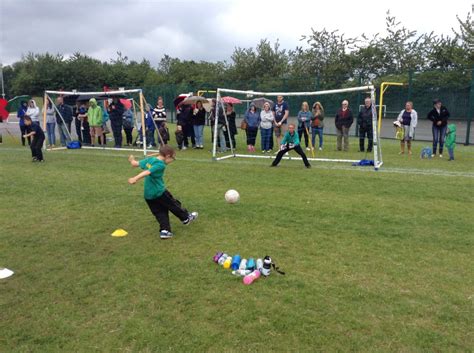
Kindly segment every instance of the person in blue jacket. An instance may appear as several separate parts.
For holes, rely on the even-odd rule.
[[[28,106],[27,102],[22,100],[19,108],[17,112],[17,117],[19,120],[19,125],[21,132],[21,141],[23,146],[25,146],[26,142],[24,135],[27,134],[27,128],[24,122],[24,117],[25,117]],[[28,137],[27,140],[28,141],[28,145],[31,145],[31,137]]]

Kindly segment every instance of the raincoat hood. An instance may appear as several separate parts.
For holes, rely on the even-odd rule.
[[[448,126],[449,132],[447,133],[455,133],[456,131],[456,125],[454,124],[448,124]]]
[[[95,107],[97,106],[97,102],[95,98],[91,98],[89,101],[91,107]]]

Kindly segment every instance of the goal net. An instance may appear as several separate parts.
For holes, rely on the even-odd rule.
[[[263,126],[261,122],[250,121],[249,116],[245,116],[253,104],[259,116],[265,102],[269,103],[274,116],[282,105],[277,103],[278,97],[282,96],[289,113],[287,120],[289,124],[294,124],[296,132],[300,137],[300,143],[310,161],[325,162],[358,163],[363,159],[373,161],[375,170],[379,169],[383,163],[380,139],[377,127],[377,117],[374,85],[329,90],[308,92],[260,92],[249,90],[241,90],[222,88],[217,89],[215,106],[211,113],[212,139],[213,143],[212,154],[213,159],[218,161],[230,158],[261,158],[274,159],[279,149],[279,139],[283,137],[286,126],[278,137],[280,132],[274,122],[270,123],[271,134],[268,130],[269,126]],[[349,131],[349,152],[336,150],[337,132],[334,121],[337,110],[341,107],[342,101],[348,101],[354,119]],[[355,137],[356,132],[362,134],[356,127],[360,106],[366,98],[370,98],[372,105],[367,114],[370,122],[366,129],[373,134],[373,147],[367,145],[368,139],[367,134],[365,140],[365,148],[360,149],[359,137]],[[320,122],[314,123],[314,116],[313,107],[318,103],[324,110],[324,119]],[[300,160],[302,159],[291,151],[284,159]],[[302,113],[298,119],[299,113],[309,109],[309,113]],[[360,150],[366,153],[352,153]],[[254,119],[256,114],[252,111]],[[253,126],[249,129],[250,122]]]
[[[119,150],[142,151],[146,156],[147,152],[147,135],[145,127],[146,109],[147,103],[141,89],[119,89],[121,90],[95,92],[71,91],[63,91],[45,90],[44,97],[43,107],[49,106],[53,109],[58,125],[62,125],[58,132],[64,135],[67,142],[78,140],[82,142],[82,148],[95,148],[94,145],[107,150]],[[118,98],[124,106],[124,111],[130,110],[132,119],[131,126],[126,126],[133,131],[132,137],[133,141],[131,146],[115,147],[114,143],[107,143],[110,137],[106,139],[106,133],[112,134],[112,128],[111,124],[108,120],[107,108],[112,98]],[[96,137],[93,142],[90,133],[90,127],[86,118],[79,119],[77,110],[81,109],[87,111],[90,98],[95,98],[98,106],[102,109],[104,116],[102,127],[104,132],[102,140]],[[57,105],[57,97],[62,97],[64,104],[68,106],[73,116],[69,117],[65,117]],[[43,108],[42,124],[45,131],[47,123],[47,110]],[[61,147],[50,148],[47,150],[59,150],[67,148],[63,146]],[[126,130],[121,129],[121,134]]]

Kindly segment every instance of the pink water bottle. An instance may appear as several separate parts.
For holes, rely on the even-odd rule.
[[[248,275],[247,275],[243,278],[243,282],[245,285],[249,285],[253,283],[254,281],[260,277],[260,271],[256,270],[254,271]]]

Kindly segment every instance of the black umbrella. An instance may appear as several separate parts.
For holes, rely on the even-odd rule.
[[[274,105],[274,102],[271,100],[261,97],[263,98],[256,98],[251,101],[251,104],[255,105],[256,108],[263,109],[263,107],[265,103],[269,103],[271,109]]]

